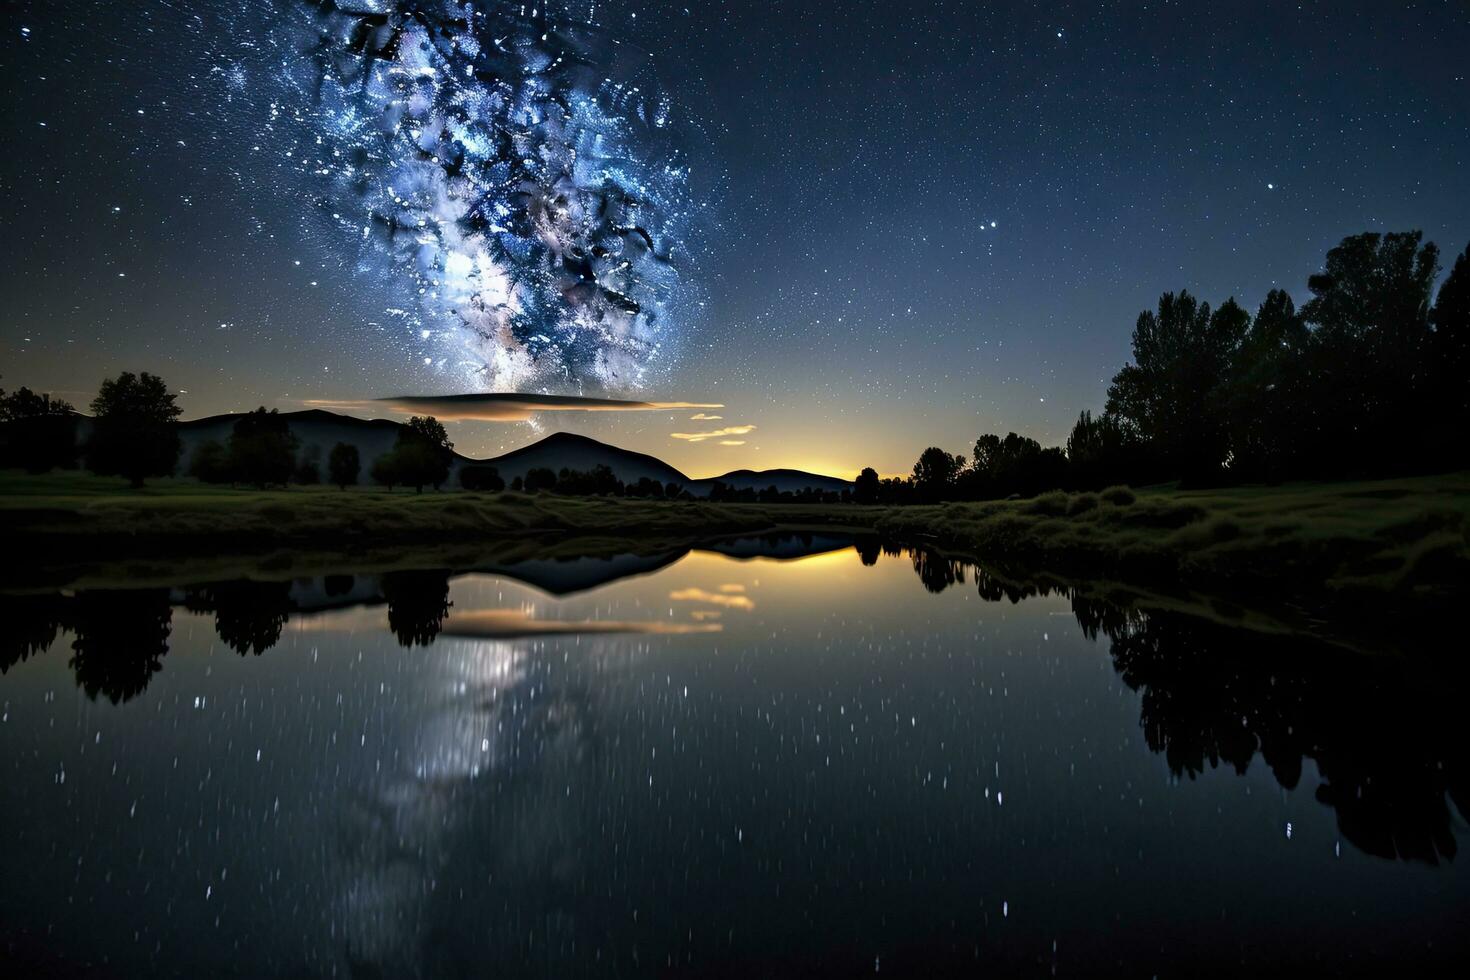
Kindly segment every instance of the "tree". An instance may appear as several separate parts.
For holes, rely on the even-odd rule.
[[[529,493],[552,490],[556,487],[557,479],[556,473],[549,468],[540,467],[531,469],[525,474],[524,485],[525,491]]]
[[[319,445],[311,445],[301,451],[292,473],[292,481],[301,485],[315,485],[321,483],[321,473],[320,464],[321,450]]]
[[[78,593],[70,626],[74,636],[70,665],[78,686],[94,701],[100,693],[116,705],[142,693],[155,673],[161,669],[161,660],[168,653],[172,611],[169,590],[160,589],[86,590]]]
[[[1161,295],[1157,312],[1145,310],[1139,315],[1132,338],[1133,361],[1117,373],[1109,389],[1106,412],[1149,445],[1174,475],[1188,479],[1207,479],[1217,475],[1229,456],[1221,394],[1235,350],[1249,323],[1249,316],[1231,299],[1214,312],[1186,291]]]
[[[473,465],[462,466],[459,473],[460,483],[466,490],[477,491],[499,492],[505,490],[505,482],[500,476],[496,467]]]
[[[51,416],[71,416],[75,411],[69,402],[58,398],[53,399],[48,393],[37,394],[27,387],[23,386],[12,393],[6,394],[0,388],[0,422],[7,422]]]
[[[448,573],[442,571],[416,570],[384,573],[381,582],[381,590],[386,601],[389,627],[403,647],[429,646],[439,634],[450,607]]]
[[[853,501],[862,504],[871,504],[877,501],[880,483],[878,475],[872,467],[864,467],[853,484]]]
[[[1465,434],[1470,427],[1470,247],[1459,255],[1439,290],[1431,316],[1433,335],[1431,347],[1434,370],[1434,397],[1440,417],[1436,450],[1446,464],[1457,467],[1465,465],[1467,453]]]
[[[1289,294],[1281,290],[1271,290],[1263,302],[1237,350],[1226,401],[1232,474],[1238,479],[1280,480],[1286,478],[1297,464],[1305,374],[1305,358],[1309,336]]]
[[[334,446],[329,455],[328,466],[331,482],[344,491],[349,484],[354,485],[358,482],[361,467],[359,451],[355,445],[339,442]]]
[[[91,405],[95,419],[87,450],[88,467],[100,475],[119,475],[127,479],[134,488],[141,487],[146,477],[172,475],[182,448],[175,423],[182,410],[175,403],[176,396],[168,391],[162,379],[145,371],[138,375],[124,371],[115,379],[105,379]]]
[[[403,481],[398,453],[396,449],[380,455],[373,463],[370,472],[371,478],[377,483],[386,487],[390,494],[395,486]]]
[[[215,610],[215,626],[217,635],[224,643],[241,656],[249,654],[259,655],[272,647],[279,641],[283,628],[295,606],[290,594],[291,582],[239,580],[210,586],[204,599]]]
[[[1075,489],[1094,490],[1113,484],[1136,479],[1136,450],[1127,430],[1113,417],[1105,413],[1095,416],[1084,410],[1075,424],[1066,444],[1070,483]]]
[[[275,409],[267,410],[262,406],[236,420],[228,445],[229,462],[232,478],[263,488],[271,484],[285,485],[290,479],[295,465],[295,455],[299,442],[291,432],[287,420]]]
[[[399,429],[395,453],[402,483],[415,485],[416,492],[421,492],[424,485],[429,484],[437,489],[447,480],[453,456],[453,445],[441,423],[431,416],[415,417]]]
[[[1385,234],[1365,233],[1348,237],[1328,252],[1323,271],[1309,277],[1308,286],[1314,297],[1302,307],[1302,318],[1312,329],[1305,411],[1315,468],[1319,473],[1340,474],[1413,468],[1424,456],[1423,420],[1434,411],[1429,383],[1429,315],[1432,286],[1438,269],[1438,250],[1432,242],[1421,246],[1421,231]]]
[[[9,395],[0,390],[0,422],[7,423],[0,439],[0,465],[20,467],[34,473],[47,472],[57,467],[70,468],[74,466],[77,454],[76,439],[76,415],[70,403],[43,393],[39,395],[24,386]]]
[[[964,456],[952,455],[938,447],[929,447],[922,452],[913,469],[913,478],[917,490],[928,499],[935,500],[945,498],[950,492],[956,478],[964,467],[965,461]]]
[[[357,476],[363,470],[362,458],[357,452],[357,447],[346,442],[338,442],[326,458],[326,471],[338,489],[347,489],[348,483],[357,483]]]
[[[223,445],[216,440],[211,439],[199,444],[190,459],[188,471],[189,475],[205,483],[216,484],[233,482],[228,453]]]

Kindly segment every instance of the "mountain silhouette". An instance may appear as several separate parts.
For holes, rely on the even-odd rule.
[[[589,471],[604,464],[625,484],[648,478],[665,485],[673,483],[696,496],[707,496],[717,481],[733,489],[763,490],[773,485],[780,490],[796,492],[807,488],[839,492],[852,486],[849,480],[791,469],[757,471],[743,469],[708,478],[693,478],[652,455],[626,450],[576,433],[556,432],[535,443],[492,458],[475,459],[455,452],[446,488],[459,489],[459,470],[466,465],[494,466],[506,484],[534,469]],[[387,419],[365,420],[316,408],[281,415],[298,442],[301,455],[314,451],[317,459],[325,459],[338,442],[357,446],[362,463],[360,481],[366,482],[374,460],[393,449],[403,424]],[[223,414],[178,423],[178,429],[183,448],[177,472],[187,472],[194,453],[208,440],[226,445],[240,414]],[[78,426],[78,440],[85,440],[90,433],[91,418],[82,417]]]

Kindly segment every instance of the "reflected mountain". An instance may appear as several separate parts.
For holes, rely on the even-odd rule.
[[[1297,636],[1261,632],[1175,611],[1121,604],[1057,582],[1017,580],[930,548],[905,546],[875,537],[792,533],[727,539],[698,546],[730,557],[790,559],[851,547],[864,567],[886,559],[907,561],[926,592],[938,593],[973,582],[981,600],[1014,603],[1045,596],[1065,597],[1083,635],[1106,644],[1119,679],[1139,694],[1139,723],[1146,743],[1180,780],[1222,768],[1244,774],[1258,755],[1283,789],[1296,790],[1312,763],[1316,770],[1315,799],[1334,810],[1341,836],[1367,855],[1433,864],[1453,860],[1457,851],[1454,829],[1470,807],[1470,770],[1458,721],[1466,688],[1463,677],[1428,659],[1371,657]],[[755,601],[739,592],[681,588],[666,597],[690,611],[689,622],[557,618],[520,609],[473,609],[452,613],[451,580],[462,572],[440,568],[264,581],[217,582],[180,589],[106,590],[0,596],[4,626],[0,673],[37,655],[72,633],[70,668],[88,697],[120,704],[143,693],[168,651],[173,605],[212,615],[219,639],[241,655],[259,655],[279,642],[290,618],[341,609],[385,607],[387,627],[404,648],[428,647],[444,636],[470,642],[597,634],[694,634],[720,631],[720,609],[754,612]],[[666,568],[692,549],[676,547],[645,555],[532,560],[470,571],[512,578],[557,596]],[[380,630],[383,619],[363,618]]]

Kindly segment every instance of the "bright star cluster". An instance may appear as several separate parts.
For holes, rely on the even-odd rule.
[[[356,247],[359,271],[402,301],[385,307],[392,322],[418,340],[423,363],[469,390],[642,388],[671,357],[681,330],[696,307],[691,239],[698,219],[671,99],[660,91],[647,58],[631,54],[582,7],[580,14],[512,3],[392,0],[290,0],[297,6],[270,31],[267,49],[281,67],[264,75],[282,91],[269,108],[274,133],[302,146],[300,187],[319,213],[326,248]],[[226,87],[259,72],[237,67],[222,73]]]

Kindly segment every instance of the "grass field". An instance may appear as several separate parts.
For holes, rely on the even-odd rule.
[[[727,534],[786,528],[841,527],[929,545],[1023,574],[1044,573],[1168,589],[1268,597],[1315,606],[1391,596],[1410,605],[1457,605],[1470,591],[1470,473],[1365,482],[1187,491],[1167,488],[1048,494],[1029,500],[913,506],[715,504],[531,495],[314,487],[259,492],[201,485],[189,480],[161,480],[134,491],[119,481],[74,472],[32,476],[11,471],[0,474],[0,537],[25,554],[53,559],[138,560],[173,556],[206,559],[230,553],[358,553],[364,550],[433,552],[444,549],[545,552],[559,539],[607,552],[638,549],[641,542],[691,542]]]

